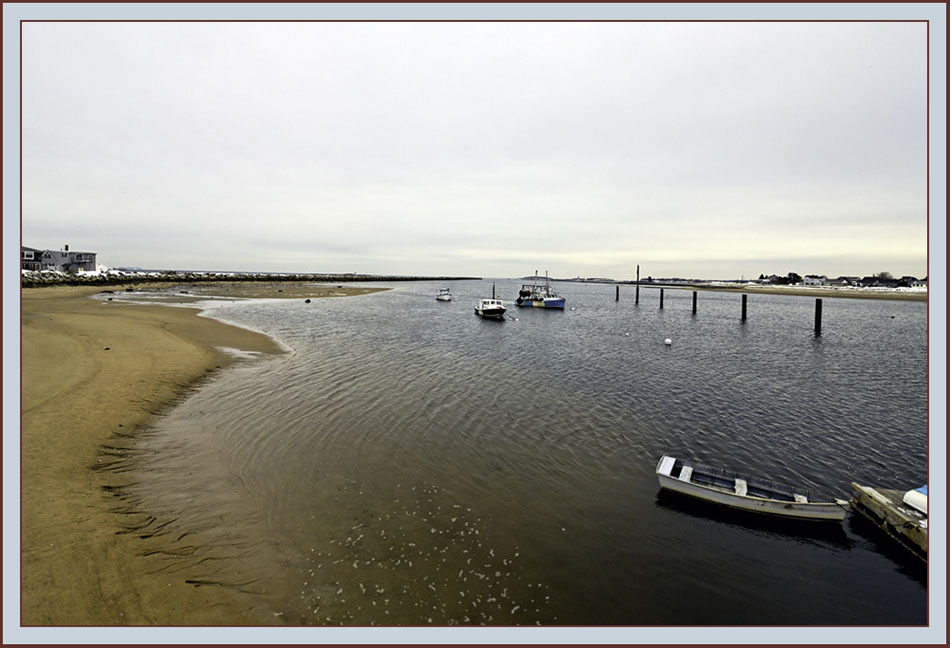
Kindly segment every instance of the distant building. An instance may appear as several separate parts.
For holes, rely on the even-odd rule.
[[[68,245],[61,251],[43,250],[21,246],[21,270],[50,270],[73,273],[81,271],[96,271],[96,252],[69,251]]]
[[[862,284],[867,287],[891,288],[899,286],[899,280],[884,276],[884,277],[872,275],[862,278]]]
[[[856,276],[841,276],[832,282],[838,285],[845,286],[857,287],[862,285],[861,278]]]
[[[21,269],[34,271],[42,269],[41,268],[40,258],[43,251],[32,248],[21,246]]]
[[[826,276],[810,275],[805,275],[802,281],[803,285],[810,286],[821,286],[826,285],[828,281]]]

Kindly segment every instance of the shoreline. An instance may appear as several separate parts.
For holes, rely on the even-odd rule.
[[[20,566],[20,623],[25,626],[197,625],[202,626],[277,625],[282,621],[242,607],[231,593],[222,587],[195,587],[179,575],[163,573],[160,556],[143,556],[143,544],[136,534],[119,533],[120,524],[103,488],[103,476],[95,467],[103,461],[103,449],[122,437],[131,438],[201,382],[240,360],[229,348],[265,357],[286,353],[280,343],[267,335],[198,315],[201,309],[188,307],[188,302],[211,296],[214,288],[205,285],[200,297],[143,305],[90,298],[105,291],[99,286],[56,286],[21,290],[21,297]],[[379,289],[310,287],[307,298],[363,294]],[[301,287],[288,287],[286,294],[274,295],[272,283],[265,295],[246,285],[243,296],[301,298]]]
[[[640,287],[653,289],[694,290],[698,291],[780,295],[800,297],[831,298],[862,299],[880,299],[902,301],[928,301],[928,291],[902,291],[886,289],[862,288],[846,288],[789,286],[728,285],[688,284],[684,285],[674,284],[641,284]],[[620,284],[634,288],[637,284]]]

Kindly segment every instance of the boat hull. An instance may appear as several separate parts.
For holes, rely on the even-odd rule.
[[[684,481],[670,476],[658,475],[660,486],[668,490],[715,503],[746,511],[775,515],[790,518],[815,520],[842,521],[847,512],[846,508],[836,503],[813,502],[803,503],[767,499],[740,495],[716,488]]]
[[[516,304],[521,307],[549,308],[554,309],[565,309],[565,300],[562,298],[549,298],[551,299],[537,300],[523,300],[519,302],[516,301]]]
[[[476,306],[475,310],[475,314],[483,318],[490,319],[503,320],[505,315],[506,309],[502,308],[490,308],[480,309]]]
[[[436,297],[436,300],[441,301],[451,301],[451,296],[441,295],[440,295]]]

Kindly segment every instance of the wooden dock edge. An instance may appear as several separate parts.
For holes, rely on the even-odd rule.
[[[884,489],[877,489],[852,482],[851,486],[854,508],[893,538],[926,561],[928,549],[928,531],[925,517],[903,504],[903,491]]]

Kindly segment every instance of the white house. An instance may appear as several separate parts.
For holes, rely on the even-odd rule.
[[[822,286],[827,284],[827,276],[807,275],[803,279],[802,284],[808,286]]]

